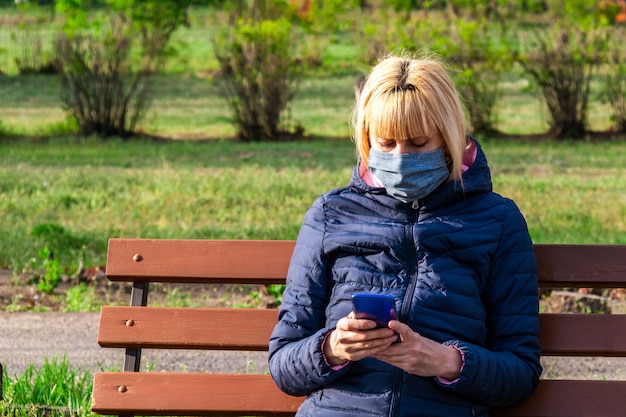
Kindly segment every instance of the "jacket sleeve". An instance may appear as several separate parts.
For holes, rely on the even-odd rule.
[[[278,319],[270,339],[269,348],[269,370],[278,387],[289,395],[305,395],[316,389],[333,381],[345,374],[351,366],[346,366],[339,370],[333,370],[323,357],[322,344],[325,336],[333,327],[326,327],[326,317],[325,310],[331,294],[332,280],[330,276],[327,256],[323,249],[324,227],[323,196],[319,198],[308,211],[305,216],[290,263],[287,279],[287,284],[283,296]]]
[[[511,200],[506,200],[505,220],[498,248],[492,259],[492,268],[483,299],[487,313],[488,338],[486,346],[482,347],[457,340],[452,340],[445,343],[455,347],[463,353],[465,362],[460,378],[451,384],[439,384],[444,388],[489,406],[501,406],[519,403],[528,397],[537,386],[541,372],[538,315],[538,294],[536,258],[525,220],[516,205]]]

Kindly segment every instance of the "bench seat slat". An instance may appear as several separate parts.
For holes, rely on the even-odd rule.
[[[542,380],[537,389],[523,404],[505,408],[495,408],[491,410],[490,417],[578,417],[601,416],[621,416],[626,408],[626,381],[550,380]]]
[[[291,397],[278,390],[270,375],[250,374],[161,373],[105,372],[96,372],[94,376],[94,390],[92,411],[105,415],[117,414],[136,415],[226,416],[235,415],[262,415],[293,416],[304,397]]]
[[[99,372],[94,374],[94,394],[92,410],[103,415],[119,413],[137,415],[279,415],[292,416],[304,397],[292,397],[283,393],[277,388],[269,375],[241,374],[159,373],[111,373]],[[524,404],[503,408],[494,408],[490,414],[493,417],[569,417],[597,415],[615,415],[616,410],[626,410],[626,381],[542,380],[537,389]],[[120,387],[125,387],[126,391],[121,393]]]
[[[262,351],[268,349],[268,342],[273,328],[277,320],[277,309],[236,309],[214,308],[172,308],[104,306],[101,311],[98,335],[98,344],[103,347],[154,348],[234,350]]]
[[[263,284],[284,283],[291,254],[295,245],[294,241],[221,240],[167,239],[121,239],[110,239],[107,254],[106,275],[109,280],[114,281],[182,282],[189,283],[254,283]],[[173,281],[171,277],[178,277]]]

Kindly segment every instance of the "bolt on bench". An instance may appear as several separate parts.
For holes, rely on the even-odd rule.
[[[149,283],[248,284],[284,284],[295,241],[128,239],[109,239],[106,275],[110,281],[133,282],[130,307],[104,306],[101,311],[98,342],[103,348],[125,348],[124,372],[97,372],[94,376],[92,411],[103,415],[228,416],[250,416],[257,415],[292,416],[303,399],[282,394],[268,374],[218,374],[183,372],[140,372],[141,349],[180,349],[265,351],[277,317],[277,309],[197,308],[147,307]],[[626,245],[535,245],[539,268],[539,286],[545,288],[626,288]],[[542,380],[537,390],[526,402],[512,407],[493,409],[491,415],[497,417],[513,416],[560,417],[586,416],[621,417],[626,413],[626,381],[576,380]],[[540,324],[542,352],[543,356],[626,357],[626,315],[596,314],[540,314]]]

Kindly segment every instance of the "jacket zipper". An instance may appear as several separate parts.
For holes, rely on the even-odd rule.
[[[419,220],[419,204],[418,200],[413,200],[411,207],[411,211],[409,215],[409,221],[405,229],[405,239],[408,245],[409,263],[409,271],[410,281],[403,299],[401,310],[399,314],[399,320],[406,322],[406,318],[410,311],[410,303],[413,297],[417,282],[417,259],[416,248],[413,237],[413,230]],[[401,395],[401,389],[403,377],[403,370],[397,369],[394,376],[393,391],[390,407],[390,417],[396,416]]]

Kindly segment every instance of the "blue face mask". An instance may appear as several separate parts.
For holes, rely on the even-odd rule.
[[[371,149],[368,162],[369,169],[381,182],[389,195],[403,202],[411,202],[425,197],[433,191],[448,178],[450,174],[446,162],[443,147],[432,151],[403,154],[394,154],[381,152]]]

